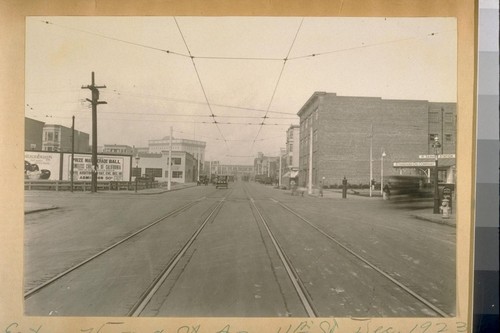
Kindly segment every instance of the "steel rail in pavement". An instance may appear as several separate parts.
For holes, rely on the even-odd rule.
[[[403,284],[375,265],[348,247],[337,240],[332,236],[313,224],[305,218],[284,204],[274,199],[270,199],[282,207],[308,224],[323,235],[360,260],[385,277],[429,308],[436,313],[443,317],[450,317],[450,315],[445,312],[437,307],[429,301]]]
[[[164,269],[150,285],[131,309],[127,315],[131,317],[138,317],[143,311],[167,278],[192,244],[215,213],[219,211],[225,200],[229,196],[232,191],[224,197],[215,207],[205,219],[198,229],[193,234],[184,245],[166,266]]]
[[[203,197],[190,202],[183,206],[174,210],[136,231],[130,235],[118,241],[106,248],[92,256],[64,271],[47,281],[36,287],[31,289],[24,294],[24,299],[27,299],[44,288],[65,276],[71,272],[77,269],[93,260],[114,248],[146,230],[159,223],[167,218],[184,210],[205,199],[207,197]]]
[[[290,279],[308,316],[311,317],[318,317],[317,312],[314,308],[311,301],[306,289],[300,278],[293,268],[293,266],[290,260],[286,255],[270,229],[265,219],[262,215],[260,211],[255,204],[254,199],[247,193],[253,206],[258,214],[269,236],[270,237]]]

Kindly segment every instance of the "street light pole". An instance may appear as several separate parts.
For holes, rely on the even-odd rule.
[[[136,164],[135,182],[135,193],[137,193],[138,189],[138,176],[137,174],[139,170],[138,165],[139,165],[139,161],[140,157],[139,158],[138,152],[135,158]]]
[[[381,189],[380,189],[382,196],[383,194],[383,187],[384,171],[384,158],[386,155],[385,151],[383,151],[381,157]]]
[[[372,197],[372,187],[373,173],[373,169],[372,165],[373,159],[372,155],[373,147],[373,123],[371,123],[370,145],[370,162],[369,164],[370,168],[370,172],[369,191],[369,197]]]
[[[439,197],[438,178],[438,159],[439,149],[441,146],[437,134],[434,139],[433,147],[435,151],[434,150],[435,156],[435,162],[434,183],[434,204],[433,213],[435,214],[439,214],[439,205],[440,207],[439,201],[440,201]]]

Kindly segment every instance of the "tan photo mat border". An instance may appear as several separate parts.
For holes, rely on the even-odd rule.
[[[290,333],[305,321],[310,327],[309,332],[355,332],[361,327],[361,332],[374,332],[380,326],[388,332],[409,332],[416,326],[412,333],[423,332],[425,327],[429,326],[427,333],[438,331],[446,326],[448,332],[471,330],[473,260],[472,253],[474,222],[476,110],[475,86],[476,50],[476,1],[426,0],[386,1],[348,0],[256,0],[252,1],[234,0],[147,1],[131,0],[38,0],[0,0],[0,125],[2,158],[0,164],[3,175],[0,179],[1,230],[0,235],[0,332],[22,333],[27,332],[101,332],[188,332],[187,328],[199,326],[198,333],[235,332],[268,332],[285,333],[290,326]],[[24,192],[23,188],[24,152],[24,82],[25,19],[29,16],[260,16],[391,17],[455,17],[457,21],[458,46],[457,129],[457,289],[457,316],[453,318],[272,318],[164,318],[80,317],[29,317],[23,315],[23,266]],[[339,327],[335,330],[328,330],[335,322]]]

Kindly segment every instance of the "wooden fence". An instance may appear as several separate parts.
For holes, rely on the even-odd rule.
[[[42,190],[65,191],[71,191],[71,181],[36,180],[25,180],[24,186],[25,190]],[[97,182],[97,191],[133,191],[136,187],[136,183],[133,181],[111,181],[107,182]],[[87,181],[73,181],[73,191],[91,191],[91,182]],[[149,188],[154,188],[158,187],[158,181],[137,181],[137,189],[141,190]]]

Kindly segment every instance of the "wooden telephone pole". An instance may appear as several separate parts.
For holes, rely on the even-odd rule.
[[[91,85],[83,86],[82,85],[82,89],[87,89],[91,90],[92,94],[92,99],[85,99],[92,104],[92,173],[91,192],[97,192],[97,173],[98,169],[97,162],[97,104],[108,104],[104,101],[99,101],[99,92],[98,88],[106,88],[106,86],[96,86],[95,83],[94,72],[92,72],[91,81]]]

